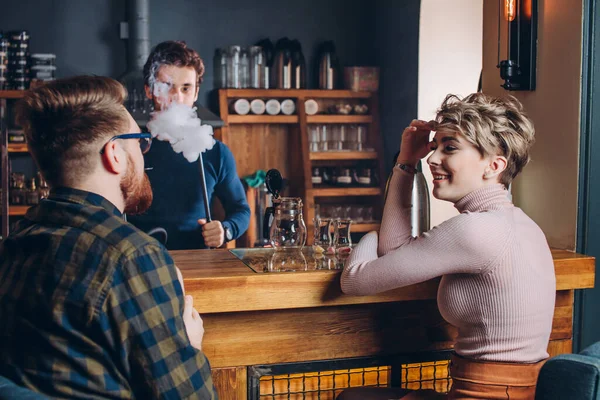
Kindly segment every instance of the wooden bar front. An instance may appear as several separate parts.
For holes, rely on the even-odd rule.
[[[256,273],[226,249],[171,252],[177,266],[183,271],[186,293],[194,296],[194,304],[203,318],[205,331],[203,349],[213,368],[213,377],[221,399],[244,399],[247,395],[246,366],[387,355],[451,349],[456,330],[440,316],[436,303],[438,279],[372,296],[350,296],[342,294],[339,282],[340,270],[274,273]],[[574,290],[594,287],[595,258],[555,249],[553,253],[557,283],[557,294],[552,334],[548,350],[551,356],[572,351]]]

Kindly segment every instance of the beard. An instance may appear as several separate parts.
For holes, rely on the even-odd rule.
[[[148,177],[145,172],[142,177],[137,178],[132,157],[128,153],[128,165],[126,173],[120,183],[121,190],[125,204],[124,214],[135,215],[143,213],[149,209],[153,199],[153,195],[151,185]]]

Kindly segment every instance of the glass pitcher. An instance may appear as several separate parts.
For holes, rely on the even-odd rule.
[[[273,200],[273,207],[268,209],[266,214],[272,213],[273,217],[269,231],[270,243],[277,250],[300,249],[304,246],[307,237],[306,226],[303,217],[302,207],[303,207],[302,199],[290,197],[281,197]]]

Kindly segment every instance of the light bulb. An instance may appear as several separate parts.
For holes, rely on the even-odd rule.
[[[514,20],[516,16],[516,0],[504,0],[504,15],[506,20],[510,22],[514,21]]]

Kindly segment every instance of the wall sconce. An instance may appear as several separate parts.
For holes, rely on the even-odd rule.
[[[537,29],[537,0],[499,0],[498,50],[498,66],[501,78],[505,81],[501,86],[507,90],[534,90],[536,82]],[[507,23],[507,44],[506,53],[507,59],[500,61],[500,28],[502,23]]]

